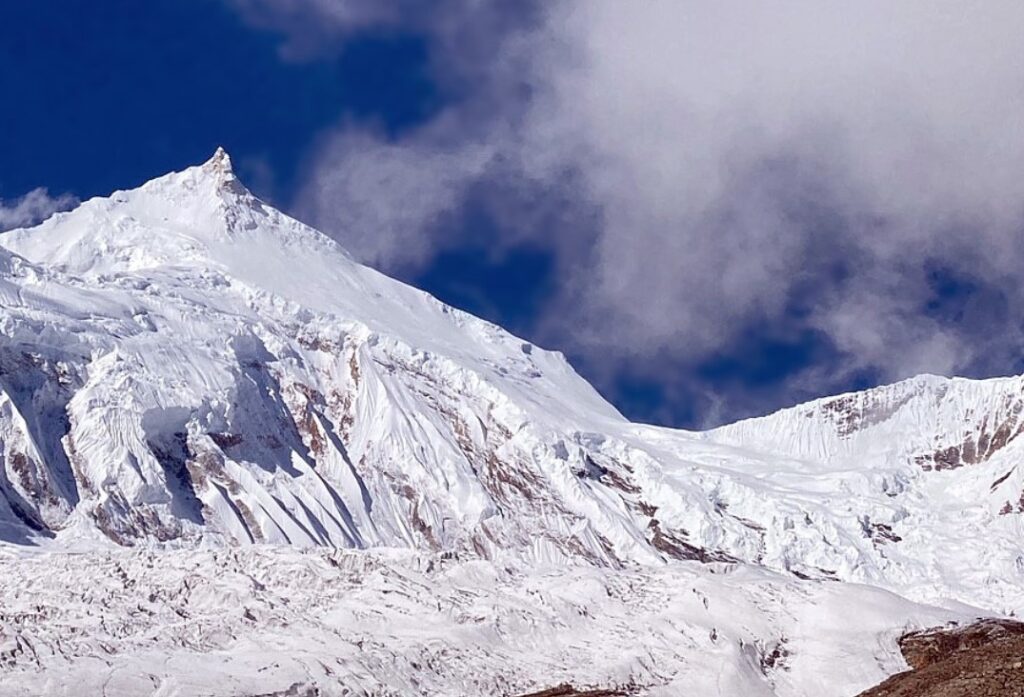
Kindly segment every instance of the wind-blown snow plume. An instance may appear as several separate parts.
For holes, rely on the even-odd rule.
[[[77,203],[77,199],[72,195],[66,193],[56,197],[52,197],[45,188],[38,188],[11,202],[0,201],[0,232],[14,228],[30,226],[41,222],[56,212],[69,209]]]

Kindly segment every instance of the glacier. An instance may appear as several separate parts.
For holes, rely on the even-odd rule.
[[[787,695],[853,694],[903,667],[894,639],[908,628],[1024,610],[1022,529],[1024,385],[1020,376],[979,381],[923,376],[862,392],[831,397],[701,433],[629,423],[558,354],[544,349],[356,262],[337,242],[263,203],[241,184],[221,149],[208,162],[57,214],[39,226],[0,234],[0,563],[5,569],[0,587],[0,669],[19,694],[72,694],[83,685],[106,686],[108,694],[260,694],[313,685],[319,694],[515,694],[565,681],[660,694]]]

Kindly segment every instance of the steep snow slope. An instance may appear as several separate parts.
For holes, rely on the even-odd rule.
[[[351,261],[331,240],[261,204],[237,183],[222,152],[209,163],[108,198],[93,200],[34,229],[6,234],[2,242],[17,254],[46,264],[47,271],[13,258],[4,279],[12,289],[4,310],[4,374],[20,373],[22,364],[31,364],[46,394],[25,385],[3,384],[10,403],[6,495],[22,522],[43,532],[94,527],[122,544],[144,538],[170,540],[213,534],[232,540],[349,546],[406,545],[438,548],[531,545],[539,556],[569,544],[596,557],[608,557],[610,544],[573,509],[586,499],[566,466],[544,472],[557,458],[541,437],[566,427],[576,409],[609,421],[621,418],[558,357]],[[507,529],[502,514],[518,507],[535,508],[537,517]],[[597,502],[597,515],[609,529],[624,528],[617,511]],[[61,417],[33,428],[23,421],[41,405]],[[57,371],[67,375],[61,394],[52,394]],[[557,520],[565,536],[545,541]],[[619,533],[622,545],[636,545],[629,532]]]
[[[622,418],[556,353],[548,352],[356,263],[332,241],[260,202],[238,182],[223,151],[204,164],[60,214],[37,227],[0,236],[0,380],[0,445],[4,456],[0,503],[0,535],[13,544],[63,548],[110,544],[174,547],[259,542],[351,548],[406,547],[511,563],[580,563],[610,568],[678,560],[749,562],[802,577],[869,582],[927,602],[950,598],[996,610],[1024,609],[1020,514],[1024,476],[1017,468],[1021,380],[971,381],[925,377],[855,395],[845,395],[701,434],[635,425]]]

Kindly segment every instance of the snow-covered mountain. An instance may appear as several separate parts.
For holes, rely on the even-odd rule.
[[[1024,382],[1019,378],[973,381],[925,376],[877,389],[822,400],[699,434],[629,423],[562,358],[355,262],[335,242],[259,201],[234,177],[228,156],[219,150],[209,162],[82,205],[34,227],[0,235],[0,535],[19,556],[32,549],[118,555],[122,545],[182,561],[199,549],[273,542],[300,548],[398,548],[502,568],[581,567],[603,574],[661,574],[687,560],[715,569],[760,567],[775,598],[788,584],[836,580],[869,583],[923,603],[961,603],[999,613],[1024,608],[1023,472],[1018,464],[1024,443]],[[932,609],[893,615],[894,628]],[[790,681],[787,694],[803,694],[807,684]]]

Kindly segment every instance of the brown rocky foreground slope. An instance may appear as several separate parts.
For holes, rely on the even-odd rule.
[[[1024,623],[1007,620],[984,620],[967,626],[931,629],[907,634],[900,639],[900,648],[911,670],[891,677],[879,685],[862,693],[858,697],[1024,697]]]
[[[584,689],[580,690],[568,684],[564,684],[537,692],[520,695],[520,697],[629,697],[634,692],[617,689],[605,690],[601,689],[591,690]]]
[[[858,697],[1024,697],[1024,622],[1001,619],[985,619],[969,625],[928,629],[909,633],[899,638],[900,649],[911,670],[893,676],[877,686],[861,693]],[[525,694],[518,697],[627,697],[638,693],[635,689],[579,689],[567,684],[541,691]]]

